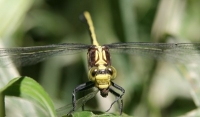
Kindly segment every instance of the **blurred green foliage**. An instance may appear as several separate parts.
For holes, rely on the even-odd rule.
[[[4,97],[3,98],[6,96],[13,96],[23,98],[32,101],[32,103],[40,105],[39,106],[37,111],[41,113],[40,117],[41,116],[48,116],[55,117],[56,115],[56,114],[52,101],[48,95],[40,85],[35,81],[31,78],[27,77],[17,77],[19,78],[15,78],[12,80],[4,87],[0,90],[0,96]],[[0,115],[2,117],[7,114],[3,113],[5,112],[4,107],[1,107],[0,110],[1,114]],[[2,104],[5,102],[1,100],[0,104]],[[42,112],[44,109],[46,112],[47,113]],[[5,104],[4,105],[5,107]]]
[[[118,42],[191,42],[200,42],[200,19],[199,8],[200,2],[197,0],[161,0],[163,1],[155,0],[85,0],[33,0],[21,0],[13,2],[2,0],[0,2],[0,37],[4,46],[8,47],[27,46],[34,46],[61,43],[90,43],[89,34],[84,24],[78,18],[81,13],[86,10],[90,12],[94,23],[97,38],[100,44],[104,44]],[[195,110],[199,105],[199,100],[198,91],[200,86],[199,81],[199,70],[198,65],[195,70],[187,66],[181,65],[177,66],[168,62],[154,60],[154,59],[137,56],[120,55],[112,54],[112,62],[118,71],[118,76],[115,82],[125,88],[126,92],[123,98],[124,102],[124,113],[136,116],[148,116],[157,117],[161,116],[166,117],[190,114],[191,111],[196,112]],[[77,85],[87,81],[87,72],[86,53],[74,55],[57,57],[49,59],[39,64],[25,67],[19,69],[22,76],[29,76],[36,79],[45,89],[54,101],[55,107],[60,107],[71,102],[71,94],[73,90]],[[107,98],[108,102],[104,103],[105,99],[97,97],[88,103],[88,108],[105,111],[114,99],[114,97],[110,96]],[[112,111],[118,111],[116,106]],[[1,87],[6,84],[1,83]],[[197,77],[196,80],[193,76]]]

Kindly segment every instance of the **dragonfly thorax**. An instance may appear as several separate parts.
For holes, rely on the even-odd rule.
[[[87,52],[88,58],[88,67],[90,68],[94,66],[98,66],[102,65],[107,66],[111,66],[111,63],[109,51],[108,47],[104,46],[93,46],[95,45],[91,46],[88,50],[88,54]]]
[[[88,77],[89,75],[89,80],[95,82],[95,86],[101,90],[103,89],[107,89],[111,84],[110,83],[111,80],[115,79],[116,75],[116,69],[112,66],[111,65],[110,56],[108,48],[105,46],[93,46],[88,49],[88,62],[89,70]]]

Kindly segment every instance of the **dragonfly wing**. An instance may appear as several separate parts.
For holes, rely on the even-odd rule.
[[[182,62],[195,62],[200,60],[200,43],[139,43],[141,42],[136,43],[132,42],[133,43],[117,43],[105,45],[106,46],[108,46],[110,51],[113,52],[117,52],[122,53],[142,55],[146,56],[150,56],[158,59],[163,58],[171,61]]]
[[[50,57],[58,55],[67,54],[72,54],[76,53],[81,52],[88,49],[89,46],[90,48],[90,45],[80,44],[67,43],[65,44],[58,44],[42,46],[26,47],[7,48],[0,48],[0,65],[2,66],[6,66],[10,64],[10,63],[14,63],[17,66],[24,66],[34,64],[44,60]]]
[[[79,109],[81,107],[89,100],[95,96],[98,92],[100,90],[97,89],[92,92],[77,100],[76,102],[76,106],[75,111]],[[73,108],[73,104],[71,104],[73,103],[69,104],[60,108],[56,109],[57,116],[60,117],[65,116],[63,115],[72,114],[70,113]]]

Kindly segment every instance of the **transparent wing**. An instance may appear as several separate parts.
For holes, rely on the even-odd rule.
[[[44,60],[50,57],[57,55],[68,54],[72,54],[76,53],[81,52],[88,49],[89,46],[90,48],[90,45],[80,44],[67,43],[65,44],[58,44],[42,46],[25,47],[7,48],[0,48],[0,65],[2,66],[6,66],[10,64],[10,63],[14,63],[17,66],[24,66],[34,64]]]
[[[130,42],[132,43],[115,43],[106,45],[104,46],[108,46],[110,51],[113,52],[117,52],[131,54],[138,54],[146,56],[149,56],[160,59],[161,58],[167,59],[169,60],[179,62],[177,61],[184,62],[199,62],[200,58],[200,43],[143,43],[137,42],[139,43]]]
[[[89,100],[95,96],[98,92],[100,90],[97,89],[92,92],[81,98],[76,101],[76,105],[75,112],[77,110],[81,107]],[[57,116],[60,117],[61,117],[70,113],[70,112],[73,108],[73,104],[71,104],[73,103],[69,104],[60,108],[56,109]]]

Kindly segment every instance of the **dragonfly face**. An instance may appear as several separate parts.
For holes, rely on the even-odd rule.
[[[88,71],[89,80],[95,82],[95,86],[100,90],[102,98],[107,96],[109,91],[108,88],[111,84],[111,80],[115,79],[117,73],[115,68],[112,65],[111,67],[111,62],[110,58],[109,49],[105,46],[91,46],[88,50],[88,59],[89,73]]]

